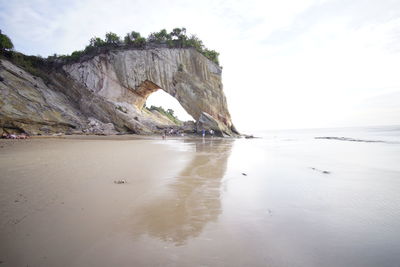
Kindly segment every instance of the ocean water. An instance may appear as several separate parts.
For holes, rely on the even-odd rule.
[[[347,266],[351,267],[400,266],[400,127],[374,127],[366,128],[321,129],[280,131],[268,131],[257,134],[262,138],[233,140],[207,139],[168,140],[164,142],[174,150],[193,152],[177,174],[168,180],[161,196],[156,196],[139,212],[135,212],[132,228],[137,229],[132,235],[138,239],[121,242],[141,256],[134,262],[154,266],[269,266],[330,267]]]
[[[400,266],[400,126],[381,127],[269,131],[258,133],[261,139],[239,140],[234,143],[228,161],[228,167],[222,182],[222,211],[221,219],[232,224],[232,243],[242,244],[243,257],[251,255],[242,263],[257,266]]]
[[[376,142],[395,143],[400,144],[400,125],[398,126],[381,126],[359,127],[326,128],[314,129],[304,129],[282,130],[278,130],[260,131],[256,133],[256,135],[265,139],[278,138],[283,138],[287,140],[292,138],[298,140],[307,138],[326,137],[330,137],[354,139],[360,142]]]

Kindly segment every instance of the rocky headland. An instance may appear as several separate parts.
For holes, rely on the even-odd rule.
[[[218,136],[234,136],[239,135],[233,124],[229,113],[221,79],[222,70],[220,66],[193,48],[173,48],[160,45],[146,46],[142,47],[129,47],[99,50],[100,52],[85,56],[74,62],[56,62],[38,64],[33,71],[3,56],[0,60],[0,133],[26,133],[30,135],[46,135],[58,133],[67,134],[156,134],[169,127],[188,133],[203,130],[214,130]],[[174,121],[156,110],[150,110],[144,106],[148,96],[158,90],[163,90],[178,100],[184,109],[193,117],[195,121],[182,123]]]

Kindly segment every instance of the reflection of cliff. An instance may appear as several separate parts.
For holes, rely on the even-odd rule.
[[[183,245],[189,238],[198,236],[208,222],[217,220],[221,210],[220,192],[221,180],[225,173],[228,159],[231,151],[232,141],[222,140],[208,140],[203,142],[200,141],[192,142],[196,149],[195,157],[188,164],[179,174],[174,182],[168,186],[170,190],[168,195],[151,203],[135,214],[136,221],[135,225],[135,229],[161,239],[165,241],[172,242],[176,245]]]

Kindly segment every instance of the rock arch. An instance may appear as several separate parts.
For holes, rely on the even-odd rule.
[[[148,97],[153,93],[162,88],[160,87],[154,83],[148,80],[145,80],[140,84],[136,90],[134,90],[135,94],[139,95],[138,96],[135,103],[133,103],[138,109],[142,109]]]
[[[227,135],[233,135],[238,134],[233,124],[228,110],[221,79],[221,68],[194,49],[190,48],[182,49],[154,48],[152,49],[143,49],[117,50],[96,56],[83,62],[68,65],[64,65],[63,69],[79,82],[83,84],[92,92],[111,102],[118,103],[126,103],[132,105],[136,110],[140,110],[150,94],[161,89],[177,99],[184,109],[197,121],[202,121],[204,127],[212,128]]]

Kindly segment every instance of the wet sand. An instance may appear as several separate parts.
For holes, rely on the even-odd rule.
[[[125,137],[105,138],[84,138],[52,139],[2,140],[0,146],[0,260],[4,266],[145,266],[163,265],[176,262],[173,255],[166,253],[167,248],[164,243],[172,243],[172,247],[183,245],[188,238],[199,235],[206,223],[217,219],[220,209],[219,192],[220,180],[224,173],[229,146],[222,146],[214,151],[209,143],[226,143],[218,140],[206,141],[208,145],[198,140],[130,140]],[[159,246],[149,246],[150,242],[142,241],[148,235],[157,237]],[[126,180],[125,184],[115,184],[119,180]]]
[[[400,207],[400,170],[398,166],[399,147],[381,143],[345,142],[310,138],[303,142],[293,138],[280,138],[247,140],[178,138],[174,140],[144,139],[125,137],[65,138],[44,138],[25,140],[0,140],[0,266],[308,266],[396,266],[400,260]],[[115,184],[124,179],[127,183]]]

